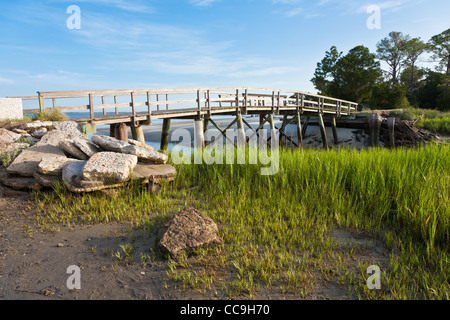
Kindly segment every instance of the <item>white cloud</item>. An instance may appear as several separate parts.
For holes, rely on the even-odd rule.
[[[195,6],[208,6],[215,2],[220,1],[218,0],[192,0],[189,2]]]
[[[14,82],[13,80],[1,77],[0,78],[0,83],[5,84],[13,84]]]

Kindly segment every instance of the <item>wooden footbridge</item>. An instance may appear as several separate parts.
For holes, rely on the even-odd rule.
[[[349,116],[356,112],[357,103],[299,91],[242,87],[216,87],[214,88],[179,88],[145,89],[90,90],[39,92],[37,96],[17,97],[23,100],[34,100],[39,103],[39,108],[27,109],[23,112],[49,112],[56,110],[65,113],[71,112],[71,119],[81,124],[85,134],[96,133],[96,125],[109,124],[111,128],[111,134],[117,138],[123,139],[124,131],[127,132],[126,125],[130,126],[134,139],[144,141],[142,125],[152,125],[152,119],[163,119],[161,149],[167,149],[171,119],[195,119],[195,131],[206,130],[211,122],[222,134],[236,124],[239,130],[246,125],[257,133],[267,122],[271,129],[278,129],[281,135],[296,145],[301,146],[306,129],[311,118],[316,118],[321,131],[324,146],[328,146],[324,123],[330,123],[333,129],[334,141],[337,142],[336,123],[336,117]],[[212,117],[223,115],[235,117],[230,125],[225,129],[220,128]],[[259,128],[252,128],[241,115],[255,114],[260,116]],[[284,130],[288,124],[297,124],[297,143],[290,137],[285,134]],[[273,115],[283,115],[283,121],[280,128],[274,126]],[[304,120],[302,129],[302,116]]]

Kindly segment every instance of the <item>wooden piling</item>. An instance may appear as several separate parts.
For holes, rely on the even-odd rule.
[[[302,129],[302,137],[305,137],[307,128],[310,120],[310,117],[308,116],[306,116],[305,122]]]
[[[143,143],[145,143],[145,139],[143,130],[142,125],[138,124],[137,125],[133,123],[130,125],[133,139]]]
[[[381,129],[382,119],[378,114],[373,114],[368,120],[369,133],[370,137],[370,143],[372,147],[378,146],[379,144],[379,137]]]
[[[236,117],[237,122],[238,136],[238,146],[240,147],[245,146],[246,143],[245,130],[243,121],[242,116],[239,112]]]
[[[127,127],[125,123],[119,123],[121,124],[117,124],[115,128],[115,138],[122,141],[128,141],[128,131]]]
[[[297,128],[297,132],[298,146],[301,147],[302,147],[303,143],[302,126],[301,123],[301,113],[299,112],[297,112],[296,116]]]
[[[318,115],[318,121],[320,129],[322,140],[323,146],[324,148],[328,148],[328,144],[327,140],[326,131],[324,123],[322,114],[320,112]]]
[[[169,137],[170,127],[170,118],[164,118],[163,121],[162,129],[161,140],[160,149],[166,151],[168,150]]]
[[[110,137],[115,137],[116,135],[116,124],[110,124]]]
[[[337,132],[336,119],[334,116],[331,119],[331,124],[333,136],[333,140],[335,145],[338,145],[339,143]]]
[[[393,117],[391,117],[387,119],[388,130],[389,138],[389,147],[391,148],[395,148],[395,132],[394,134],[395,127],[395,118]]]

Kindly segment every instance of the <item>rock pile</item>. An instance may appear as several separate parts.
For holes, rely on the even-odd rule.
[[[152,147],[130,139],[127,143],[108,136],[94,136],[91,141],[82,134],[81,129],[77,123],[72,121],[50,122],[35,121],[35,122],[19,124],[14,127],[0,128],[0,151],[4,168],[0,175],[0,180],[4,185],[17,189],[41,189],[45,187],[51,187],[57,183],[62,182],[73,192],[86,192],[116,187],[124,184],[132,178],[141,179],[145,184],[150,181],[158,183],[162,179],[172,180],[176,174],[176,169],[166,163],[168,159],[167,155],[154,151]]]

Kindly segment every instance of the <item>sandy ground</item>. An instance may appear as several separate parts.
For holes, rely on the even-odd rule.
[[[130,225],[116,223],[81,226],[71,228],[61,227],[59,232],[43,234],[35,231],[31,236],[26,226],[33,226],[32,218],[35,212],[35,205],[28,193],[0,186],[0,300],[164,300],[211,299],[228,300],[227,296],[214,296],[212,292],[206,295],[192,290],[181,290],[177,284],[167,277],[167,263],[161,257],[145,265],[139,264],[139,259],[128,265],[118,262],[112,257],[111,253],[130,241]],[[332,283],[319,282],[311,299],[348,299],[348,289]],[[132,230],[136,258],[142,253],[148,253],[150,245],[157,230],[150,234]],[[366,243],[372,239],[344,230],[338,230],[330,235],[345,245],[347,241],[362,241]],[[283,295],[277,290],[261,289],[254,298],[261,300],[300,299],[293,295]],[[67,272],[68,267],[74,265],[80,267],[81,283],[81,290],[70,290],[67,286],[67,281],[72,274]],[[376,245],[366,253],[372,259],[386,260],[387,254],[382,245]],[[160,138],[159,126],[145,127],[146,140],[158,143]],[[310,145],[322,143],[314,140],[319,136],[317,127],[310,127],[305,142]],[[353,139],[354,134],[347,130],[345,134],[340,134],[342,141]],[[172,130],[185,126],[190,122],[180,123],[172,122]],[[228,120],[218,121],[222,127],[226,127]],[[109,130],[99,130],[98,134],[109,134]],[[248,119],[256,124],[258,118]]]

